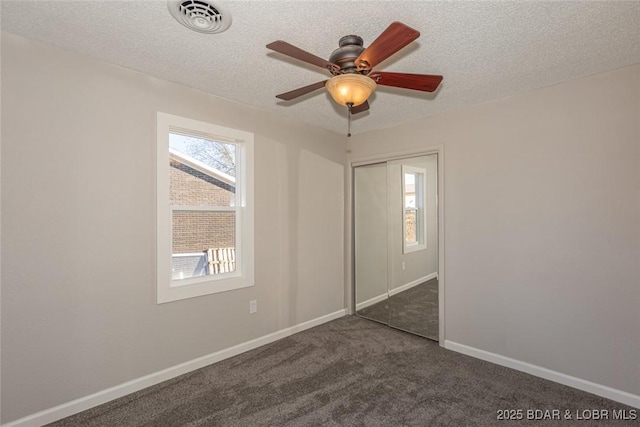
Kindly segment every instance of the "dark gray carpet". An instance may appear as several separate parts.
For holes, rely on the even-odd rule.
[[[365,318],[379,322],[388,325],[389,321],[389,298],[386,299],[357,311],[356,314]]]
[[[56,426],[474,426],[517,425],[549,426],[556,425],[615,425],[619,426],[640,425],[639,421],[569,421],[496,421],[497,411],[507,409],[557,409],[575,411],[598,409],[632,409],[621,404],[519,372],[443,349],[431,341],[353,316],[347,316],[119,399],[52,424]]]
[[[420,335],[437,341],[439,336],[438,323],[439,319],[438,314],[439,303],[438,298],[438,279],[433,279],[392,296],[385,300],[358,311],[357,314],[363,317],[383,323],[399,329]]]

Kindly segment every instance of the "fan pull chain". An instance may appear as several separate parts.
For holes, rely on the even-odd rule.
[[[354,103],[347,103],[348,111],[348,132],[347,136],[350,137],[351,137],[350,126],[351,128],[351,111],[353,104]]]

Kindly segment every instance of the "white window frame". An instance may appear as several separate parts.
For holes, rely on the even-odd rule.
[[[402,204],[402,229],[403,253],[405,254],[427,249],[427,231],[425,201],[426,203],[426,169],[407,165],[402,165],[401,170],[402,177],[401,182]],[[407,210],[405,192],[405,174],[415,175],[415,195],[416,227],[416,242],[406,242],[406,219],[405,214]]]
[[[253,286],[254,282],[254,174],[254,135],[251,133],[165,113],[157,112],[157,167],[156,171],[157,205],[157,298],[158,304]],[[210,275],[172,281],[171,267],[172,251],[172,211],[182,208],[170,205],[170,174],[169,138],[170,133],[174,133],[223,142],[236,144],[236,202],[234,207],[204,207],[205,210],[236,211],[236,272],[216,275]],[[187,209],[194,210],[194,206]]]

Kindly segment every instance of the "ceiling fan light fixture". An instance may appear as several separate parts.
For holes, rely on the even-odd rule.
[[[353,73],[336,75],[326,82],[326,87],[335,102],[346,107],[349,103],[353,107],[363,104],[375,90],[377,86],[376,82],[372,79],[364,75]]]

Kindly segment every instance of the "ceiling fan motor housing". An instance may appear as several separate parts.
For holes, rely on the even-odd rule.
[[[329,58],[329,61],[336,64],[341,67],[339,71],[331,72],[335,75],[347,73],[353,73],[368,74],[368,72],[364,73],[358,70],[354,62],[365,49],[363,46],[363,39],[356,35],[349,35],[342,37],[339,41],[339,48],[333,51]]]

